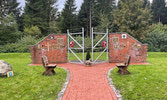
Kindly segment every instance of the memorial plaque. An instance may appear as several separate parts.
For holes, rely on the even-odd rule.
[[[117,44],[119,41],[119,37],[113,37],[112,40],[114,44]]]
[[[64,43],[64,39],[62,38],[58,38],[57,41],[58,44],[63,44]]]

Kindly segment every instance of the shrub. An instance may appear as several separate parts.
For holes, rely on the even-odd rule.
[[[161,47],[160,51],[163,52],[167,52],[167,45],[163,45],[165,46]]]
[[[149,32],[148,36],[147,34],[147,39],[144,41],[146,42],[150,45],[149,46],[148,50],[150,51],[157,52],[161,52],[159,51],[164,52],[166,52],[165,48],[166,50],[167,38],[167,25],[164,25],[160,23],[156,24],[154,24],[150,27]]]
[[[90,57],[90,52],[88,51],[86,56],[86,60],[90,60],[91,56]]]
[[[36,26],[31,26],[33,27],[28,28],[30,27],[26,27],[24,30],[24,35],[28,36],[32,36],[36,38],[40,37],[41,35],[41,30]]]
[[[33,45],[39,41],[40,40],[35,38],[35,37],[30,36],[26,36],[24,37],[16,42],[17,43],[11,43],[1,46],[0,47],[0,52],[6,53],[11,52],[29,52],[30,50],[29,49],[29,45]]]

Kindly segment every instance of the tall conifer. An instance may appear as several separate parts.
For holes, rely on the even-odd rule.
[[[53,10],[54,11],[57,11],[55,7],[56,6],[54,6],[57,1],[58,0],[46,0],[48,1],[44,0],[26,0],[26,4],[25,9],[24,19],[25,27],[27,27],[38,26],[40,29],[42,33],[42,34],[47,35],[49,34],[50,25],[49,24],[51,21],[55,16],[55,12],[53,14]]]
[[[10,14],[15,17],[18,17],[20,13],[21,8],[19,6],[19,2],[18,4],[17,0],[1,0],[0,3],[1,17],[3,17],[3,18]]]
[[[166,5],[165,0],[153,0],[151,8],[152,10],[153,16],[153,20],[155,23],[160,22],[164,23],[162,24],[167,24],[167,15],[166,11],[167,13],[167,9]]]
[[[126,32],[130,34],[139,40],[144,38],[146,33],[147,33],[148,26],[149,26],[151,22],[151,18],[152,16],[149,9],[146,7],[147,8],[143,8],[144,0],[136,0],[134,3],[134,0],[127,0],[123,2],[121,0],[120,2],[120,6],[122,7],[118,7],[118,8],[114,10],[113,15],[114,20],[113,23],[112,28],[115,30],[113,31]]]
[[[66,0],[66,4],[65,2],[64,8],[62,12],[60,18],[61,16],[61,18],[60,22],[59,27],[61,30],[61,32],[66,33],[67,31],[67,29],[72,30],[76,30],[77,26],[77,22],[76,9],[75,0]]]

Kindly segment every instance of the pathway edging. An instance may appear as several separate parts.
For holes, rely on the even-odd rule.
[[[68,69],[62,67],[58,67],[63,69],[66,70],[67,74],[66,81],[63,85],[62,89],[61,90],[58,94],[58,98],[55,100],[62,100],[64,94],[66,90],[70,80],[70,73]]]
[[[121,96],[119,89],[118,91],[114,85],[114,83],[110,77],[111,73],[111,71],[115,68],[110,68],[107,75],[108,81],[110,86],[114,92],[117,97],[118,100],[122,100],[122,94]]]

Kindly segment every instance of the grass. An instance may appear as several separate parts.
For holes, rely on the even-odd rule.
[[[104,52],[99,58],[98,60],[106,61],[106,52]],[[68,54],[70,55],[69,59],[70,57],[70,61],[76,61],[77,59],[72,53]],[[98,56],[99,56],[101,52],[94,52],[93,57],[95,61]],[[74,53],[82,60],[83,59],[82,56],[83,54],[81,53]],[[84,58],[85,60],[86,58],[86,54],[88,53],[84,53]],[[92,60],[92,53],[90,51],[91,58]]]
[[[44,68],[41,66],[28,66],[31,62],[29,53],[1,53],[0,55],[0,59],[3,60],[4,60],[10,64],[12,66],[14,73],[15,76],[8,78],[4,77],[0,77],[0,99],[3,100],[55,100],[57,97],[58,92],[61,90],[62,86],[65,81],[67,75],[66,71],[60,68],[56,68],[55,71],[56,71],[56,75],[50,76],[42,76],[43,71],[44,73]]]
[[[118,70],[117,68],[112,71],[110,77],[112,78],[115,85],[118,90],[120,90],[120,91],[123,96],[123,100],[167,100],[167,53],[156,53],[150,52],[148,58],[148,62],[152,65],[132,65],[127,69],[132,73],[129,75],[124,75],[120,76],[117,72]]]

